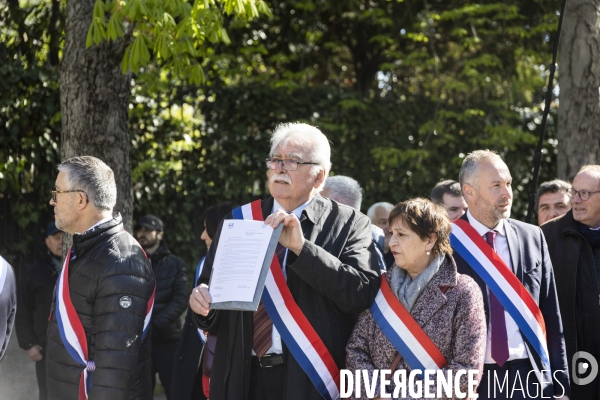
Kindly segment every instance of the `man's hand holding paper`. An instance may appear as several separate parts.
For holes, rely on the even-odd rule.
[[[281,210],[277,210],[265,219],[265,224],[269,225],[275,229],[282,223],[284,226],[280,237],[279,238],[279,243],[283,246],[287,248],[295,254],[299,255],[304,245],[304,237],[300,222],[294,213],[289,214]]]

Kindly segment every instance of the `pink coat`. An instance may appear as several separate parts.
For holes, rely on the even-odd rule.
[[[478,383],[482,374],[485,351],[487,328],[481,291],[473,279],[468,276],[457,273],[456,266],[451,256],[447,256],[440,268],[417,299],[411,311],[413,317],[445,357],[448,362],[445,368],[453,371],[453,376],[460,370],[479,370]],[[377,325],[370,312],[366,310],[360,314],[359,319],[346,348],[347,354],[347,368],[351,371],[367,369],[372,374],[373,369],[389,369],[398,352]],[[402,358],[396,370],[405,369],[408,378],[411,369]],[[467,392],[467,376],[463,375],[461,382],[461,391]],[[361,380],[361,399],[366,399],[364,384]],[[433,393],[437,392],[435,384],[429,389]],[[439,287],[448,287],[444,294]],[[391,286],[390,274],[387,274],[388,282]],[[380,396],[377,388],[375,398]],[[393,393],[393,383],[391,389],[387,393]]]

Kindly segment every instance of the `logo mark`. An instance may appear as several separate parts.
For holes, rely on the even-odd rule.
[[[125,309],[130,307],[132,305],[132,301],[130,297],[128,296],[122,296],[119,301],[120,306]]]
[[[572,377],[575,384],[580,385],[586,385],[590,383],[595,379],[598,374],[598,363],[594,357],[591,354],[584,351],[580,351],[575,353],[572,359],[571,370],[572,368]],[[587,374],[586,378],[581,378],[581,376]]]

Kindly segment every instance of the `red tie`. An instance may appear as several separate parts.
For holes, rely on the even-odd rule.
[[[500,367],[509,359],[509,352],[504,308],[496,296],[490,291],[489,296],[491,312],[491,353],[492,357]],[[487,243],[495,250],[495,240],[497,232],[495,231],[490,231],[486,233]]]
[[[270,319],[262,301],[260,301],[259,306],[253,317],[253,349],[258,357],[261,359],[272,345],[272,320]],[[287,249],[278,242],[275,252],[281,267],[283,268],[284,259]]]

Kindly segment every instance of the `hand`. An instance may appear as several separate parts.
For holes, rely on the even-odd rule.
[[[300,222],[294,213],[288,214],[281,210],[277,210],[265,219],[265,224],[269,225],[275,229],[282,223],[285,224],[278,242],[283,246],[287,248],[298,256],[302,250],[305,241]]]
[[[198,287],[194,288],[190,297],[189,305],[192,310],[196,313],[200,315],[207,316],[210,311],[210,304],[212,301],[212,297],[209,292],[207,284],[200,284]]]
[[[40,361],[44,358],[43,357],[41,352],[42,348],[41,346],[36,344],[37,345],[32,346],[28,351],[27,349],[27,353],[30,359],[35,362]]]

